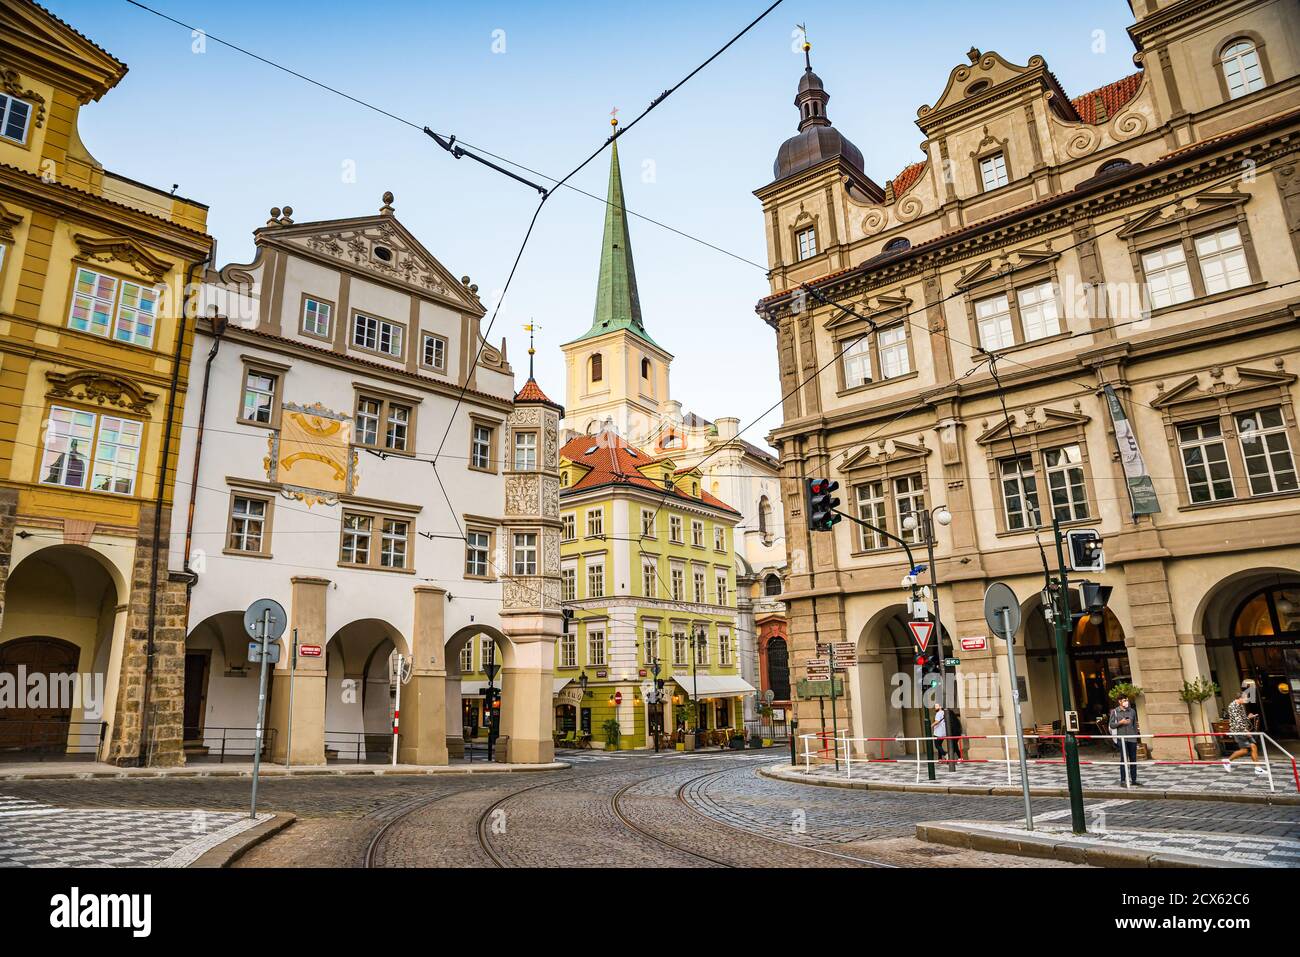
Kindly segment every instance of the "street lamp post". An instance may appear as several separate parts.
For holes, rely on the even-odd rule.
[[[946,699],[946,667],[943,645],[943,635],[937,585],[937,570],[934,552],[935,541],[934,523],[947,527],[952,523],[952,516],[945,504],[932,509],[910,514],[903,519],[902,526],[906,531],[916,531],[919,524],[927,550],[931,589],[934,602],[934,617],[940,678],[938,703],[944,711],[946,728],[951,728]],[[955,762],[949,761],[944,764],[950,772],[955,772]],[[922,518],[918,524],[918,513]]]
[[[693,632],[691,640],[692,656],[693,699],[692,704],[694,712],[694,719],[693,723],[695,738],[695,746],[699,748],[699,715],[698,678],[696,667],[698,660],[698,648],[705,645],[707,641],[707,634],[701,629]]]

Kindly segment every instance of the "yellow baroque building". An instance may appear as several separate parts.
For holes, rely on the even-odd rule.
[[[0,0],[0,646],[0,752],[83,755],[122,764],[180,762],[186,585],[168,579],[166,536],[192,345],[183,322],[189,289],[212,250],[203,206],[108,171],[89,154],[78,133],[79,111],[115,88],[128,67],[44,8],[27,0]]]

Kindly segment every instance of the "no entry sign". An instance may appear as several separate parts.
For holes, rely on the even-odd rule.
[[[620,705],[622,701],[622,695],[621,691],[616,691],[614,695],[614,701],[615,705]]]
[[[919,649],[923,653],[927,652],[928,645],[935,626],[933,622],[927,621],[909,621],[908,626]]]
[[[322,646],[311,644],[304,644],[299,647],[299,654],[304,657],[316,658],[321,656],[322,652]]]

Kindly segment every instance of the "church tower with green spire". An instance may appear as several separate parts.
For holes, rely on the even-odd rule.
[[[660,405],[669,399],[669,367],[673,357],[655,342],[646,330],[639,298],[619,161],[617,140],[612,144],[608,189],[594,313],[590,328],[577,338],[561,346],[566,356],[566,428],[589,435],[610,428],[635,445],[647,442],[658,430]]]

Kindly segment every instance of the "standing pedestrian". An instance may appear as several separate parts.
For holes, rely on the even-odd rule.
[[[944,761],[946,757],[944,739],[948,736],[946,710],[940,705],[935,703],[934,714],[931,725],[932,735],[935,740],[936,752],[940,761]]]
[[[1243,684],[1240,694],[1228,705],[1229,732],[1238,748],[1223,763],[1226,773],[1232,770],[1232,761],[1249,753],[1257,775],[1266,775],[1266,769],[1258,764],[1259,758],[1257,745],[1252,734],[1246,707],[1254,688],[1249,684]]]
[[[1120,785],[1139,786],[1136,775],[1137,765],[1137,749],[1139,738],[1138,715],[1127,695],[1121,695],[1117,702],[1117,706],[1110,711],[1108,722],[1108,728],[1112,736],[1116,738],[1121,758]]]

